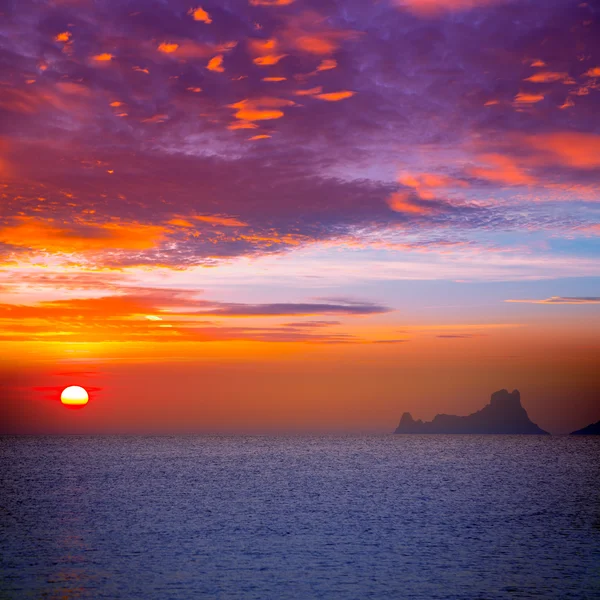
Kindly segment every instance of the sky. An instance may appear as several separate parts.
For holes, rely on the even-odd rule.
[[[482,408],[494,390],[518,388],[532,420],[553,433],[566,433],[600,419],[600,5],[570,0],[234,0],[7,0],[0,7],[0,431],[7,433],[153,433],[390,432],[404,411],[427,420],[439,412],[466,414]],[[67,385],[82,385],[91,395],[85,410],[65,410],[58,398]]]

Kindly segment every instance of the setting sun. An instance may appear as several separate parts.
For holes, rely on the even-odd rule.
[[[83,388],[79,386],[69,386],[62,391],[61,396],[61,402],[66,406],[72,408],[82,408],[88,403],[89,399],[87,391]]]

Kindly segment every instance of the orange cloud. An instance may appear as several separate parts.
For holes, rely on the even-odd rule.
[[[212,23],[212,19],[207,11],[200,7],[196,7],[198,8],[188,10],[188,14],[192,16],[195,21],[203,22],[207,24]]]
[[[224,72],[224,67],[222,66],[223,60],[223,55],[217,55],[210,59],[206,67],[208,70],[216,72]]]
[[[82,98],[90,95],[89,89],[83,85],[66,81],[59,81],[51,87],[37,86],[31,86],[26,89],[20,89],[0,86],[0,107],[9,111],[25,113],[35,113],[49,106],[55,109],[68,112],[81,111],[84,107]]]
[[[284,116],[284,112],[278,109],[288,106],[295,106],[294,102],[289,100],[272,97],[260,97],[252,99],[246,99],[228,106],[237,110],[235,117],[240,120],[252,122],[252,121],[278,119]]]
[[[216,54],[221,56],[236,47],[237,42],[233,41],[217,44],[206,43],[189,40],[180,40],[177,42],[163,42],[158,46],[157,50],[163,54],[167,55],[171,55],[179,60],[208,58],[212,56],[215,65],[219,67]]]
[[[215,225],[221,225],[227,227],[244,227],[248,226],[248,224],[233,217],[226,217],[215,215],[200,215],[191,217],[198,221],[204,222]]]
[[[588,77],[600,77],[600,67],[596,67],[589,69],[584,75]]]
[[[279,41],[273,37],[268,39],[252,39],[248,40],[248,48],[250,53],[254,56],[253,61],[256,64],[260,66],[271,66],[276,64],[288,55],[286,53],[278,52],[280,45]]]
[[[159,114],[153,115],[154,116],[142,120],[142,122],[147,123],[162,123],[168,120],[168,115],[160,113]]]
[[[321,15],[312,11],[306,11],[288,19],[286,28],[281,31],[280,37],[282,45],[305,53],[317,55],[331,55],[338,49],[343,41],[356,39],[361,35],[358,31],[333,29]]]
[[[178,43],[174,43],[162,42],[158,47],[158,51],[167,54],[173,53],[178,50],[179,46],[179,44]]]
[[[575,81],[570,77],[568,73],[564,72],[543,71],[543,72],[537,72],[524,80],[536,83],[549,83],[553,82],[562,81],[565,83],[575,83]]]
[[[70,39],[72,35],[70,32],[66,31],[67,32],[62,32],[56,35],[55,37],[55,41],[60,42],[68,42]]]
[[[314,95],[319,94],[322,92],[322,86],[318,86],[313,88],[307,89],[296,90],[294,93],[298,96],[310,96]]]
[[[260,56],[270,54],[277,48],[278,44],[277,40],[273,38],[267,39],[250,39],[247,41],[249,50],[252,54],[256,56]]]
[[[346,91],[333,92],[331,93],[325,93],[316,95],[316,97],[322,100],[333,102],[338,101],[352,97],[357,92],[351,91],[344,90]]]
[[[337,67],[337,61],[334,59],[325,59],[317,66],[316,71],[322,71],[329,70],[333,69]]]
[[[431,200],[435,198],[435,194],[430,190],[437,189],[463,187],[468,187],[468,183],[462,180],[460,180],[444,175],[425,173],[413,175],[406,173],[400,175],[398,181],[405,186],[413,188],[420,199],[425,200]]]
[[[296,0],[249,0],[249,4],[252,6],[283,6],[292,4]]]
[[[259,134],[261,135],[256,135],[249,138],[249,141],[253,141],[262,139],[266,139],[271,138],[271,135],[263,134]]]
[[[14,246],[33,250],[69,253],[117,249],[138,250],[144,250],[154,248],[164,238],[165,232],[163,226],[147,225],[136,222],[127,222],[96,224],[84,224],[62,223],[30,217],[15,217],[6,225],[0,228],[0,242]]]
[[[182,218],[174,218],[166,222],[170,225],[178,227],[190,228],[194,226],[193,224],[186,220]]]
[[[319,55],[332,53],[338,48],[338,44],[331,39],[324,37],[303,35],[296,38],[295,45],[298,49],[310,53]]]
[[[544,95],[531,93],[520,92],[515,96],[514,101],[514,105],[525,105],[538,103],[544,99]]]
[[[564,109],[569,108],[575,105],[575,104],[571,97],[567,97],[562,105],[559,106],[560,109]]]
[[[276,97],[265,96],[250,99],[246,99],[234,104],[229,106],[233,108],[258,107],[262,107],[275,108],[292,106],[296,105],[293,101]]]
[[[236,121],[231,123],[226,127],[231,130],[250,129],[255,129],[259,127],[255,123],[244,121]]]
[[[504,2],[507,0],[396,0],[396,4],[411,11],[422,16],[432,16],[442,12],[459,11],[469,10],[474,8],[488,6]]]
[[[388,198],[387,202],[389,206],[393,211],[398,212],[419,215],[431,214],[435,210],[431,207],[425,206],[415,203],[411,196],[411,192],[395,192]]]
[[[277,64],[281,60],[287,56],[287,54],[281,54],[279,55],[266,55],[254,58],[253,61],[256,64],[260,66],[269,66]]]
[[[192,228],[196,226],[190,221],[198,221],[202,223],[206,223],[212,225],[219,225],[225,227],[247,227],[248,224],[233,217],[214,215],[200,215],[182,216],[178,215],[168,221],[167,224],[175,227]]]
[[[247,109],[242,109],[235,113],[235,117],[242,120],[248,121],[271,120],[282,118],[284,115],[283,111],[277,110],[269,110]]]
[[[496,153],[479,156],[480,159],[492,166],[484,167],[474,167],[469,170],[470,174],[474,176],[485,180],[502,184],[513,185],[529,185],[535,183],[536,179],[523,171],[517,165],[515,159],[509,156]]]
[[[61,92],[68,95],[90,96],[91,94],[90,90],[84,85],[72,82],[63,81],[55,83],[55,88]]]
[[[246,324],[242,326],[220,325],[221,320],[244,318],[271,318],[287,320],[291,317],[342,316],[365,316],[389,313],[391,309],[380,304],[339,300],[314,302],[251,304],[213,301],[198,298],[198,292],[176,289],[131,287],[118,289],[109,284],[111,296],[104,287],[102,296],[41,301],[33,304],[0,304],[0,338],[4,341],[13,340],[76,341],[91,342],[114,341],[201,341],[241,339],[263,341],[301,341],[330,343],[334,341],[361,341],[347,334],[333,335],[314,334],[312,330],[339,324],[339,321],[321,320],[254,326]],[[218,317],[218,322],[205,320]]]
[[[288,79],[285,77],[266,77],[262,78],[262,81],[269,82],[278,82],[285,81]]]
[[[106,62],[111,61],[114,57],[115,56],[109,53],[103,53],[92,56],[92,60],[99,62]]]
[[[555,162],[577,168],[588,169],[600,167],[600,135],[588,133],[562,132],[563,133],[543,134],[527,137],[526,142],[541,153],[550,156]]]

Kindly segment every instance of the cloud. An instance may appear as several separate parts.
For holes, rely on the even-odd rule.
[[[320,72],[321,71],[325,71],[333,69],[337,67],[337,61],[334,59],[323,59],[316,68],[316,71]]]
[[[388,199],[388,204],[391,209],[396,212],[417,215],[425,215],[432,214],[436,209],[432,206],[428,206],[420,202],[409,192],[402,192],[394,192]]]
[[[513,271],[551,274],[553,262],[545,267],[528,262],[517,241],[523,232],[534,232],[536,243],[553,246],[555,238],[582,234],[597,223],[592,207],[598,196],[598,111],[596,22],[582,26],[583,10],[568,10],[559,2],[547,3],[541,13],[536,3],[408,2],[400,9],[391,3],[312,3],[319,10],[307,11],[305,3],[236,3],[225,10],[214,4],[153,3],[140,14],[111,1],[101,16],[90,3],[41,5],[33,21],[21,2],[6,16],[1,45],[9,60],[0,95],[0,112],[4,124],[0,157],[3,178],[0,254],[3,261],[32,261],[47,248],[46,259],[60,247],[95,269],[155,265],[184,269],[196,265],[221,265],[238,257],[290,254],[300,257],[313,246],[340,249],[341,240],[352,240],[354,249],[415,256],[426,253],[445,258],[461,249],[498,245],[497,252],[514,253]],[[544,102],[512,104],[517,93],[544,95]],[[256,65],[255,58],[288,55],[271,66]],[[217,56],[223,57],[222,72],[204,68]],[[90,58],[104,53],[115,57],[102,65]],[[194,20],[198,8],[213,22]],[[55,41],[60,33],[73,33],[66,41]],[[171,53],[157,50],[161,44],[170,44]],[[510,267],[488,267],[496,275]],[[557,109],[571,98],[568,110]],[[576,259],[588,260],[578,248]],[[565,85],[570,74],[578,83]],[[394,181],[400,170],[406,181]],[[412,274],[418,263],[405,266]],[[335,94],[356,92],[344,99]]]
[[[68,272],[51,271],[46,268],[41,272],[31,272],[21,271],[18,276],[18,285],[30,288],[50,288],[54,290],[101,290],[105,293],[109,291],[116,291],[123,285],[129,282],[128,277],[121,273],[93,272]],[[16,277],[15,272],[0,271],[0,281],[14,282]]]
[[[38,219],[31,217],[14,217],[8,223],[0,228],[0,242],[12,246],[44,251],[69,253],[76,252],[86,252],[110,249],[143,250],[155,247],[164,237],[166,232],[163,227],[155,225],[148,225],[135,222],[130,222],[95,224],[76,224],[64,222],[60,223]]]
[[[254,63],[260,66],[269,66],[276,65],[281,60],[287,56],[287,54],[281,54],[277,55],[266,55],[254,58]]]
[[[209,71],[218,72],[222,73],[226,69],[222,66],[223,60],[223,55],[219,54],[210,59],[206,67]]]
[[[305,89],[299,89],[294,91],[295,95],[300,96],[310,96],[314,95],[321,94],[322,90],[322,86],[316,86],[316,87]]]
[[[482,337],[483,334],[443,334],[439,335],[436,335],[436,338],[443,339],[469,339],[477,337]]]
[[[250,6],[286,6],[294,3],[296,0],[249,0]]]
[[[114,55],[110,53],[99,53],[101,54],[94,55],[91,57],[94,61],[102,63],[103,62],[109,62],[114,59]]]
[[[237,110],[234,116],[238,119],[247,122],[278,119],[283,117],[284,113],[280,108],[296,105],[293,101],[285,99],[265,96],[265,97],[250,98],[242,100],[228,106]]]
[[[318,321],[305,321],[284,323],[283,326],[293,328],[307,328],[326,327],[340,324],[340,321],[325,321],[322,320]]]
[[[201,7],[196,7],[198,8],[193,8],[188,11],[188,14],[191,15],[194,20],[208,24],[212,23],[212,20],[208,12]]]
[[[469,172],[472,176],[492,182],[504,185],[530,185],[536,183],[536,178],[525,171],[520,167],[517,160],[511,156],[496,153],[478,156],[480,161],[485,163],[489,166],[481,167],[470,167]]]
[[[158,51],[166,54],[170,54],[175,52],[179,49],[179,44],[175,43],[162,42],[158,47]]]
[[[320,98],[319,99],[331,102],[335,102],[346,99],[351,97],[356,93],[353,91],[349,91],[346,90],[342,91],[318,94],[314,97]]]
[[[355,30],[332,27],[324,17],[318,13],[311,11],[305,11],[288,18],[279,33],[282,45],[305,54],[320,56],[327,56],[336,52],[345,41],[355,41],[361,37],[361,33]]]
[[[229,217],[216,215],[197,215],[190,217],[195,220],[215,225],[221,225],[227,227],[247,227],[248,224],[233,217]]]
[[[489,7],[506,2],[508,0],[396,0],[396,4],[411,11],[420,16],[435,16],[443,12],[458,11],[465,11],[477,8]]]
[[[521,105],[526,105],[535,104],[544,100],[545,95],[537,93],[518,92],[514,99],[514,104],[518,106]]]
[[[600,236],[600,223],[595,223],[593,224],[585,225],[578,228],[578,229],[586,234],[592,235],[596,235]]]
[[[588,77],[600,77],[600,67],[593,67],[588,70],[584,75]]]
[[[321,315],[367,316],[389,312],[389,308],[378,304],[358,301],[258,304],[216,302],[198,298],[197,292],[176,289],[124,287],[117,295],[38,302],[33,305],[0,304],[0,341],[54,341],[61,340],[94,342],[103,341],[203,342],[210,341],[243,340],[268,342],[359,343],[360,339],[346,333],[324,333],[319,331],[330,325],[337,325],[337,321],[307,321],[270,326],[242,325],[231,326],[199,318],[209,316],[217,319]]]
[[[253,305],[232,303],[219,305],[213,310],[197,313],[206,316],[287,316],[331,315],[335,314],[348,315],[362,315],[379,314],[390,312],[390,309],[384,306],[372,303],[346,302],[344,303],[284,303],[262,304]]]
[[[591,304],[600,304],[600,297],[573,297],[554,296],[544,299],[511,299],[505,300],[505,302],[516,303],[541,304],[570,304],[574,305]]]
[[[525,81],[529,81],[535,83],[549,83],[556,82],[571,83],[575,83],[573,79],[565,72],[561,72],[543,71],[535,73],[529,77],[525,78]]]
[[[418,197],[423,200],[433,200],[436,193],[440,190],[447,190],[453,188],[465,188],[470,185],[467,181],[451,177],[443,174],[427,173],[421,173],[413,174],[405,172],[399,175],[398,181],[405,186],[414,189]]]
[[[557,164],[561,164],[580,169],[593,169],[600,166],[600,135],[591,133],[571,132],[557,132],[555,133],[545,133],[526,137],[526,142],[539,153],[537,160],[541,161],[546,157],[548,161]]]
[[[189,317],[262,317],[332,315],[371,315],[389,313],[391,308],[377,303],[341,298],[322,299],[318,302],[263,303],[259,304],[213,301],[199,297],[200,291],[187,289],[139,287],[123,285],[119,286],[114,285],[116,294],[85,298],[73,298],[48,301],[43,301],[35,305],[18,305],[0,304],[0,318],[21,319],[19,318],[42,317],[46,319],[60,319],[75,317],[79,314],[95,314],[102,317],[121,318],[139,314],[140,319],[147,319],[147,315],[153,315],[152,320],[164,320],[182,316]],[[330,321],[319,321],[320,324],[336,324]],[[52,280],[45,282],[50,284]]]

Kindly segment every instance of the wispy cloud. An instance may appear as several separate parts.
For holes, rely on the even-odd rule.
[[[329,315],[350,317],[376,315],[391,312],[390,308],[379,304],[349,299],[332,300],[327,302],[299,302],[250,304],[214,301],[200,297],[196,289],[125,287],[121,286],[114,294],[94,297],[45,300],[28,304],[0,304],[0,341],[36,340],[105,341],[109,340],[184,341],[212,341],[241,339],[259,341],[300,341],[336,343],[361,342],[361,339],[345,332],[325,333],[324,328],[340,324],[337,320],[311,320],[285,323],[268,326],[253,324],[257,318],[299,317]],[[228,324],[232,319],[237,321],[242,318],[251,324],[241,326]]]
[[[568,304],[572,305],[595,304],[600,304],[600,297],[575,297],[554,296],[544,299],[508,299],[504,302],[518,303],[539,304]]]

